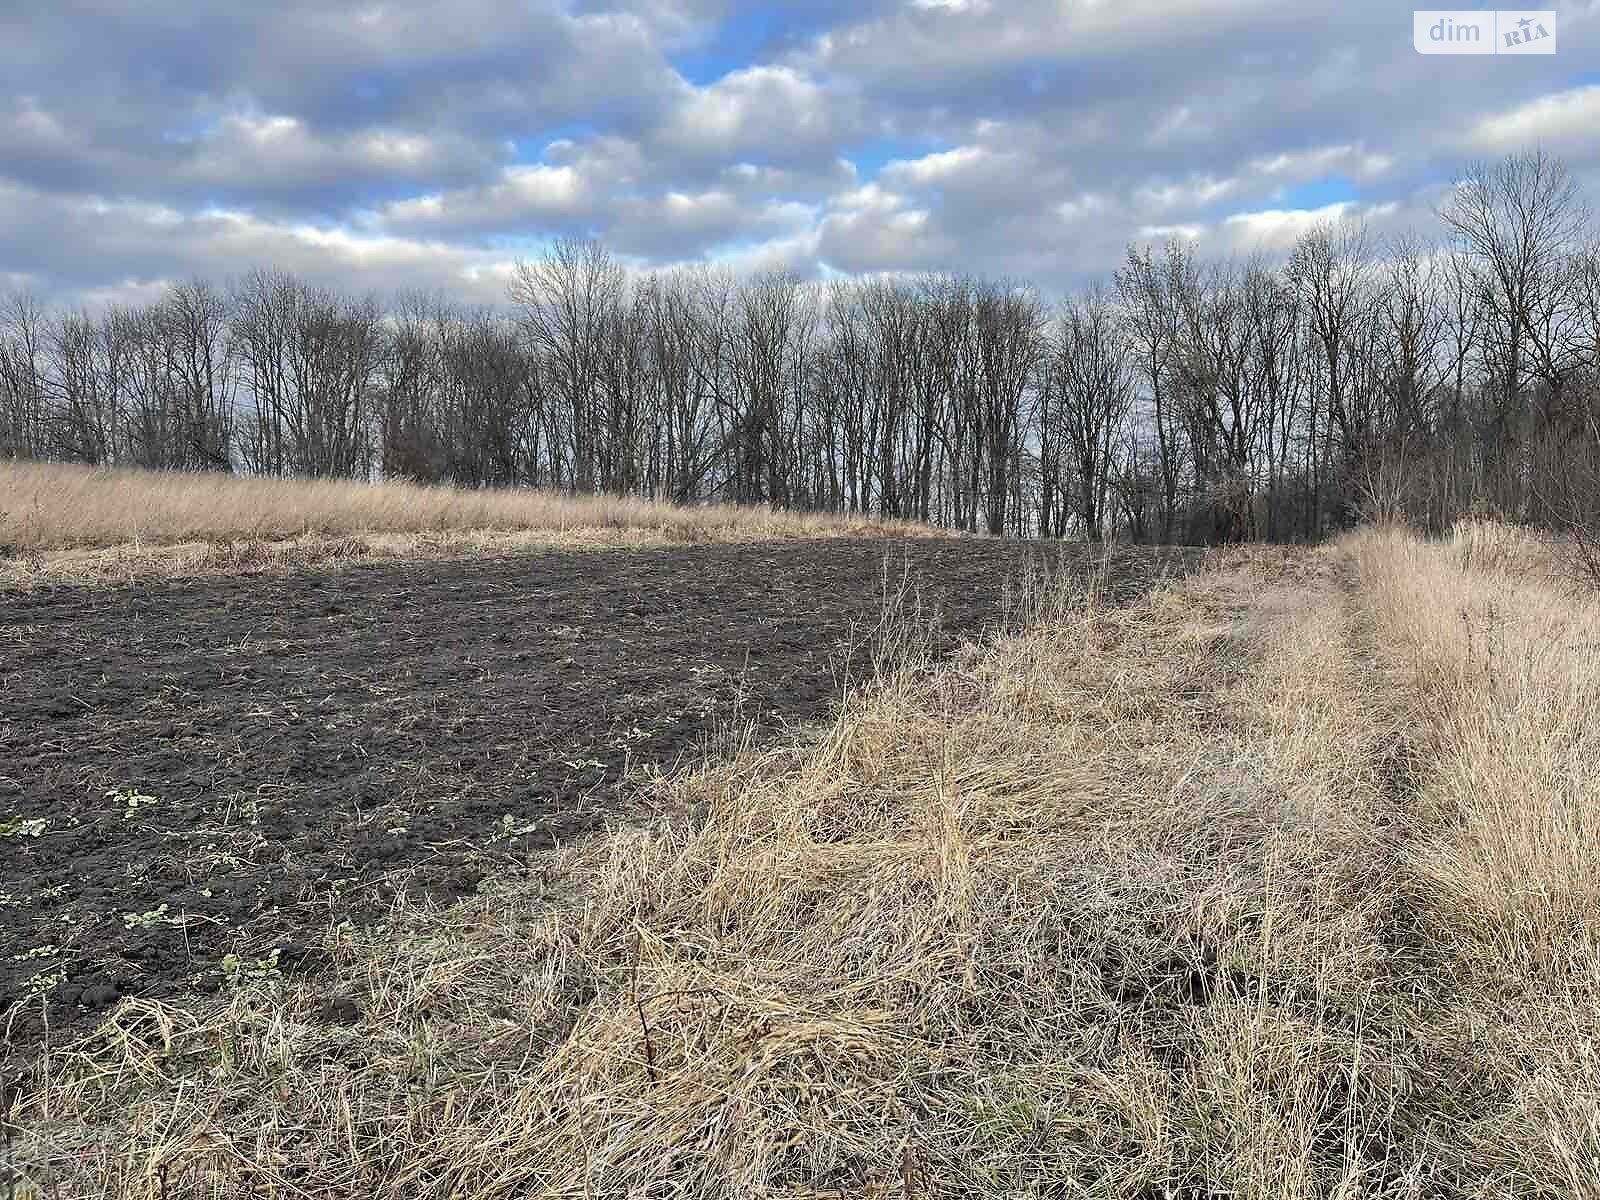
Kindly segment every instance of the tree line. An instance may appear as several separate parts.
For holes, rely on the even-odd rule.
[[[1470,510],[1544,522],[1600,517],[1600,259],[1584,200],[1562,162],[1537,151],[1469,167],[1445,196],[1434,231],[1380,239],[1358,224],[1328,223],[1306,231],[1285,259],[1204,260],[1186,243],[1132,248],[1114,275],[1053,303],[1019,281],[940,274],[812,282],[776,270],[742,278],[705,266],[637,275],[596,241],[562,240],[515,269],[502,310],[470,309],[433,294],[405,294],[385,304],[328,290],[281,272],[258,270],[228,285],[181,282],[147,305],[60,313],[18,294],[0,304],[0,457],[318,477],[397,478],[472,487],[530,487],[901,517],[998,534],[1163,541],[1313,540],[1374,510],[1436,528]]]

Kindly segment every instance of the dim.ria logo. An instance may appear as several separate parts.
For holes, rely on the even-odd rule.
[[[1556,15],[1554,10],[1475,10],[1415,10],[1413,14],[1414,49],[1423,54],[1554,54],[1556,50]]]

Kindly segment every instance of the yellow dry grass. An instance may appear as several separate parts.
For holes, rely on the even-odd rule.
[[[1397,531],[1370,531],[1353,540],[1351,550],[1369,608],[1385,642],[1398,649],[1417,692],[1427,759],[1415,796],[1416,830],[1406,861],[1416,895],[1414,932],[1435,959],[1440,1000],[1431,1035],[1491,1090],[1477,1119],[1450,1133],[1462,1156],[1476,1153],[1496,1165],[1500,1186],[1524,1195],[1600,1196],[1600,835],[1600,598],[1563,587],[1557,552],[1513,528],[1476,522],[1457,528],[1445,543],[1424,543]]]
[[[365,555],[404,556],[513,552],[533,548],[625,548],[689,543],[938,532],[912,522],[724,505],[678,506],[629,498],[579,497],[534,490],[479,490],[339,480],[283,480],[198,472],[98,470],[66,465],[0,462],[0,585],[75,580],[117,580],[334,562]]]
[[[130,1003],[93,1038],[45,1054],[10,1108],[17,1168],[38,1193],[89,1196],[1105,1196],[1369,1197],[1597,1195],[1595,846],[1585,822],[1596,798],[1595,607],[1463,552],[1480,528],[1444,545],[1379,531],[1315,553],[1262,550],[1214,555],[1200,574],[1117,609],[1027,583],[1031,627],[938,667],[903,639],[895,668],[811,741],[744,753],[655,784],[664,819],[597,838],[451,909],[399,909],[384,930],[330,932],[331,977],[311,983],[249,981],[209,1009]],[[330,987],[356,1003],[354,1027],[323,1019]]]

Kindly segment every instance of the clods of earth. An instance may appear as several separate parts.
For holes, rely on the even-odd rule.
[[[1033,558],[1082,574],[1091,568],[1088,553],[980,539],[835,540],[623,551],[548,552],[445,561],[375,563],[131,586],[59,586],[0,593],[0,1016],[0,1034],[15,1045],[85,1022],[127,996],[165,997],[224,988],[231,973],[312,968],[329,925],[381,916],[399,888],[443,899],[471,892],[487,872],[593,829],[626,807],[633,780],[701,754],[713,733],[750,721],[770,731],[827,717],[844,672],[859,680],[886,598],[908,580],[938,620],[937,645],[947,651],[1001,620],[1003,587]],[[1150,555],[1124,551],[1129,568],[1112,573],[1119,587],[1136,591],[1160,565]]]

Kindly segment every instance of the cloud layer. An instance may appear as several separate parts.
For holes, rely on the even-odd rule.
[[[1056,290],[1111,268],[1128,242],[1186,235],[1219,252],[1280,246],[1320,217],[1362,214],[1378,229],[1425,225],[1441,185],[1462,162],[1540,143],[1561,154],[1589,184],[1600,177],[1600,73],[1600,0],[1558,8],[1559,54],[1545,57],[1420,57],[1411,49],[1410,14],[1384,2],[1238,0],[819,0],[753,5],[731,0],[426,0],[385,0],[353,5],[21,0],[0,13],[0,281],[58,301],[95,303],[143,294],[181,276],[229,277],[257,265],[283,266],[351,290],[432,287],[476,302],[499,302],[509,264],[561,234],[593,234],[643,268],[696,260],[788,266],[804,274],[941,269],[1022,276]]]

